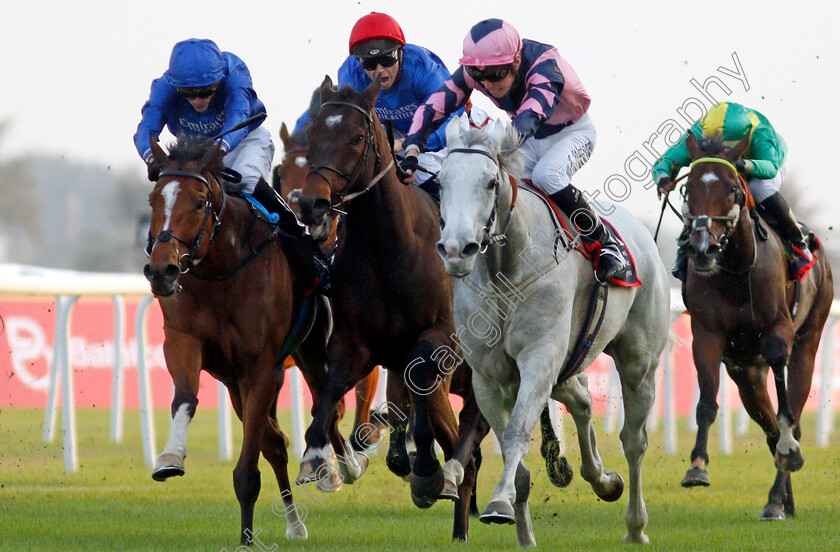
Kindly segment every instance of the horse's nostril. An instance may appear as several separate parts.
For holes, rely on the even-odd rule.
[[[444,245],[440,242],[439,241],[436,245],[436,249],[438,253],[441,257],[445,257],[446,255],[446,249]]]
[[[479,251],[480,248],[478,242],[470,242],[466,244],[462,250],[462,257],[467,258],[476,255]]]
[[[163,278],[167,281],[172,281],[176,279],[180,273],[180,270],[178,266],[174,264],[168,264],[164,269],[163,274]]]
[[[151,281],[153,274],[152,270],[149,264],[146,264],[143,269],[143,271],[144,275],[147,280]]]
[[[711,255],[713,255],[717,254],[720,250],[720,246],[717,244],[711,244],[707,249],[707,253]]]

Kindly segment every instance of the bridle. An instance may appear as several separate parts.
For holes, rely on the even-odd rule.
[[[190,250],[178,257],[178,267],[183,275],[201,262],[202,258],[196,258],[195,254],[202,241],[207,221],[212,214],[214,220],[208,243],[212,243],[221,224],[221,219],[226,208],[227,198],[226,194],[221,190],[222,201],[218,214],[214,211],[212,201],[213,189],[210,182],[212,180],[219,185],[211,175],[209,179],[199,174],[188,171],[174,170],[165,170],[160,173],[159,178],[181,176],[197,180],[205,185],[209,193],[204,208],[204,216],[196,236],[192,240],[188,241],[169,230],[162,231],[154,238],[150,235],[145,249],[147,256],[151,255],[152,250],[157,243],[170,243],[174,240],[187,246]],[[178,243],[173,243],[176,253],[178,253]]]
[[[387,166],[377,174],[373,178],[364,189],[344,195],[344,192],[354,184],[367,165],[368,158],[371,150],[375,156],[375,166],[379,164],[380,155],[375,146],[373,131],[373,119],[370,112],[351,102],[337,101],[327,101],[322,104],[322,108],[330,105],[350,107],[362,113],[367,123],[367,131],[364,136],[365,144],[363,152],[352,174],[348,175],[340,170],[327,165],[310,165],[309,174],[316,174],[329,184],[330,180],[324,173],[324,171],[334,172],[349,183],[343,190],[338,192],[332,192],[330,200],[330,211],[346,214],[336,208],[367,192],[389,172],[395,163],[393,157]]]
[[[710,157],[703,157],[695,160],[690,164],[689,172],[699,163],[715,163],[724,165],[732,170],[739,185],[735,186],[730,192],[736,195],[734,204],[727,214],[721,216],[703,215],[694,215],[690,213],[687,198],[687,190],[684,194],[684,203],[682,209],[682,214],[686,224],[690,229],[690,234],[693,235],[698,232],[705,232],[712,236],[711,228],[713,222],[718,221],[724,222],[725,228],[722,234],[715,239],[718,246],[718,252],[723,252],[727,246],[734,232],[743,210],[748,210],[750,197],[747,184],[734,165],[725,159]]]
[[[514,177],[508,174],[512,189],[512,198],[508,214],[507,219],[501,232],[491,233],[491,230],[496,221],[497,215],[501,179],[498,174],[494,181],[494,194],[493,207],[487,221],[481,230],[482,239],[480,242],[479,253],[484,254],[491,245],[504,245],[507,239],[506,234],[510,224],[512,217],[518,192],[518,186]],[[488,152],[484,150],[472,148],[455,148],[447,151],[447,155],[454,153],[479,154],[486,156],[498,167],[499,165],[498,160]]]

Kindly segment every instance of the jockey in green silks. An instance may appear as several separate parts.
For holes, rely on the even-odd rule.
[[[746,179],[760,214],[770,224],[780,237],[791,245],[793,249],[810,263],[814,258],[808,247],[806,239],[788,204],[779,191],[784,181],[787,146],[781,135],[776,132],[767,118],[759,112],[736,103],[719,103],[689,129],[696,139],[721,133],[726,147],[732,147],[749,134],[750,138],[749,144],[736,166]],[[678,144],[670,148],[653,166],[652,175],[659,194],[667,194],[675,188],[674,179],[681,168],[689,165],[691,161],[684,135]],[[687,274],[687,247],[689,234],[686,226],[678,241],[679,248],[672,274],[684,282]]]

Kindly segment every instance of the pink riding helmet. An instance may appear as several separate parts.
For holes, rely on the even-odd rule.
[[[522,44],[519,34],[512,25],[500,19],[493,18],[481,21],[473,26],[465,38],[463,44],[463,55],[458,62],[462,65],[480,67],[506,65],[512,63],[516,55],[520,51]]]

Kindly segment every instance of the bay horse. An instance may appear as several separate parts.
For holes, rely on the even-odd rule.
[[[550,210],[538,193],[521,188],[510,174],[518,162],[520,137],[514,127],[498,123],[490,133],[464,129],[454,120],[446,128],[448,153],[438,177],[441,185],[441,236],[436,248],[449,274],[457,277],[454,298],[455,324],[469,329],[458,335],[471,369],[473,388],[480,410],[500,440],[505,467],[491,501],[479,519],[488,523],[515,523],[519,547],[535,546],[528,504],[531,476],[523,461],[529,449],[531,434],[548,399],[563,401],[577,425],[582,458],[581,474],[602,500],[617,500],[623,492],[623,481],[616,472],[605,473],[596,446],[592,420],[592,402],[583,370],[603,351],[613,358],[621,380],[625,420],[620,436],[629,467],[629,492],[624,542],[646,543],[647,514],[642,494],[641,467],[648,440],[645,425],[654,401],[655,370],[668,337],[670,297],[666,272],[649,231],[628,213],[617,206],[606,219],[617,229],[634,256],[640,287],[610,286],[600,329],[594,336],[586,330],[591,346],[577,369],[561,377],[561,370],[575,353],[577,337],[584,333],[590,297],[596,287],[590,262],[576,249],[559,248]]]
[[[691,456],[692,465],[682,482],[683,486],[709,486],[707,441],[709,428],[716,416],[721,361],[737,385],[741,399],[748,413],[763,429],[777,468],[776,476],[760,519],[775,520],[795,515],[790,472],[798,470],[804,461],[798,440],[801,433],[800,416],[810,390],[816,352],[833,297],[833,283],[830,265],[825,257],[819,258],[801,284],[801,294],[795,299],[795,285],[788,277],[785,249],[779,237],[751,215],[749,190],[734,165],[749,144],[749,136],[729,150],[725,149],[720,136],[709,137],[698,143],[690,132],[686,142],[692,161],[685,189],[684,215],[690,232],[688,277],[683,292],[685,304],[690,314],[693,339],[692,351],[698,377],[700,396],[696,411],[698,430]],[[772,370],[779,410],[774,413],[767,389],[768,364]],[[759,230],[767,239],[756,238]],[[791,307],[796,301],[798,305],[794,314]]]
[[[439,234],[437,205],[422,191],[399,182],[385,132],[373,110],[380,87],[378,78],[361,93],[347,87],[335,93],[328,76],[321,85],[322,106],[308,130],[311,142],[307,155],[310,167],[300,199],[302,219],[316,239],[326,238],[338,208],[345,213],[332,269],[335,328],[328,345],[328,374],[306,435],[307,446],[297,483],[318,480],[328,459],[326,427],[337,400],[377,364],[388,367],[391,378],[403,380],[411,392],[410,402],[415,415],[414,440],[417,449],[415,460],[409,468],[412,500],[420,507],[430,507],[439,497],[456,498],[453,538],[467,540],[469,500],[475,479],[474,448],[489,429],[475,406],[469,387],[468,370],[458,359],[452,313],[452,284],[434,250]],[[464,456],[465,476],[457,489],[444,491],[445,476],[433,448],[436,439],[448,460],[455,454],[459,433],[448,395],[451,386],[454,391],[461,381],[466,404],[461,413],[461,445],[458,449]],[[369,462],[357,444],[335,450],[345,483],[357,480]]]
[[[279,134],[284,147],[284,153],[280,163],[272,169],[272,185],[282,196],[298,218],[301,217],[298,201],[309,167],[306,157],[309,141],[305,131],[298,131],[290,134],[285,124],[282,122]],[[368,443],[378,442],[383,425],[376,414],[371,424],[371,408],[376,392],[379,379],[379,370],[373,370],[370,374],[357,384],[355,388],[356,407],[355,414],[355,428],[363,427],[367,433],[359,436]],[[328,258],[333,256],[336,244],[338,219],[336,218],[327,239],[320,241],[319,246]]]
[[[152,478],[158,481],[183,474],[188,426],[196,410],[199,373],[204,370],[226,385],[235,412],[243,424],[242,448],[232,476],[241,514],[240,543],[251,544],[254,508],[261,486],[258,462],[260,452],[272,467],[283,499],[274,506],[286,519],[286,538],[307,539],[307,531],[294,506],[287,469],[287,436],[280,430],[276,418],[277,396],[284,379],[283,360],[290,351],[315,397],[319,394],[318,383],[326,373],[326,344],[331,327],[329,305],[320,296],[303,297],[309,283],[303,280],[304,269],[291,263],[274,227],[266,222],[244,198],[226,195],[218,179],[223,170],[221,146],[196,138],[180,137],[168,154],[152,139],[152,154],[162,173],[148,199],[152,209],[148,263],[143,269],[163,312],[165,341],[163,347],[166,363],[175,387],[169,438],[156,463]],[[330,437],[338,442],[337,412],[330,412]]]

